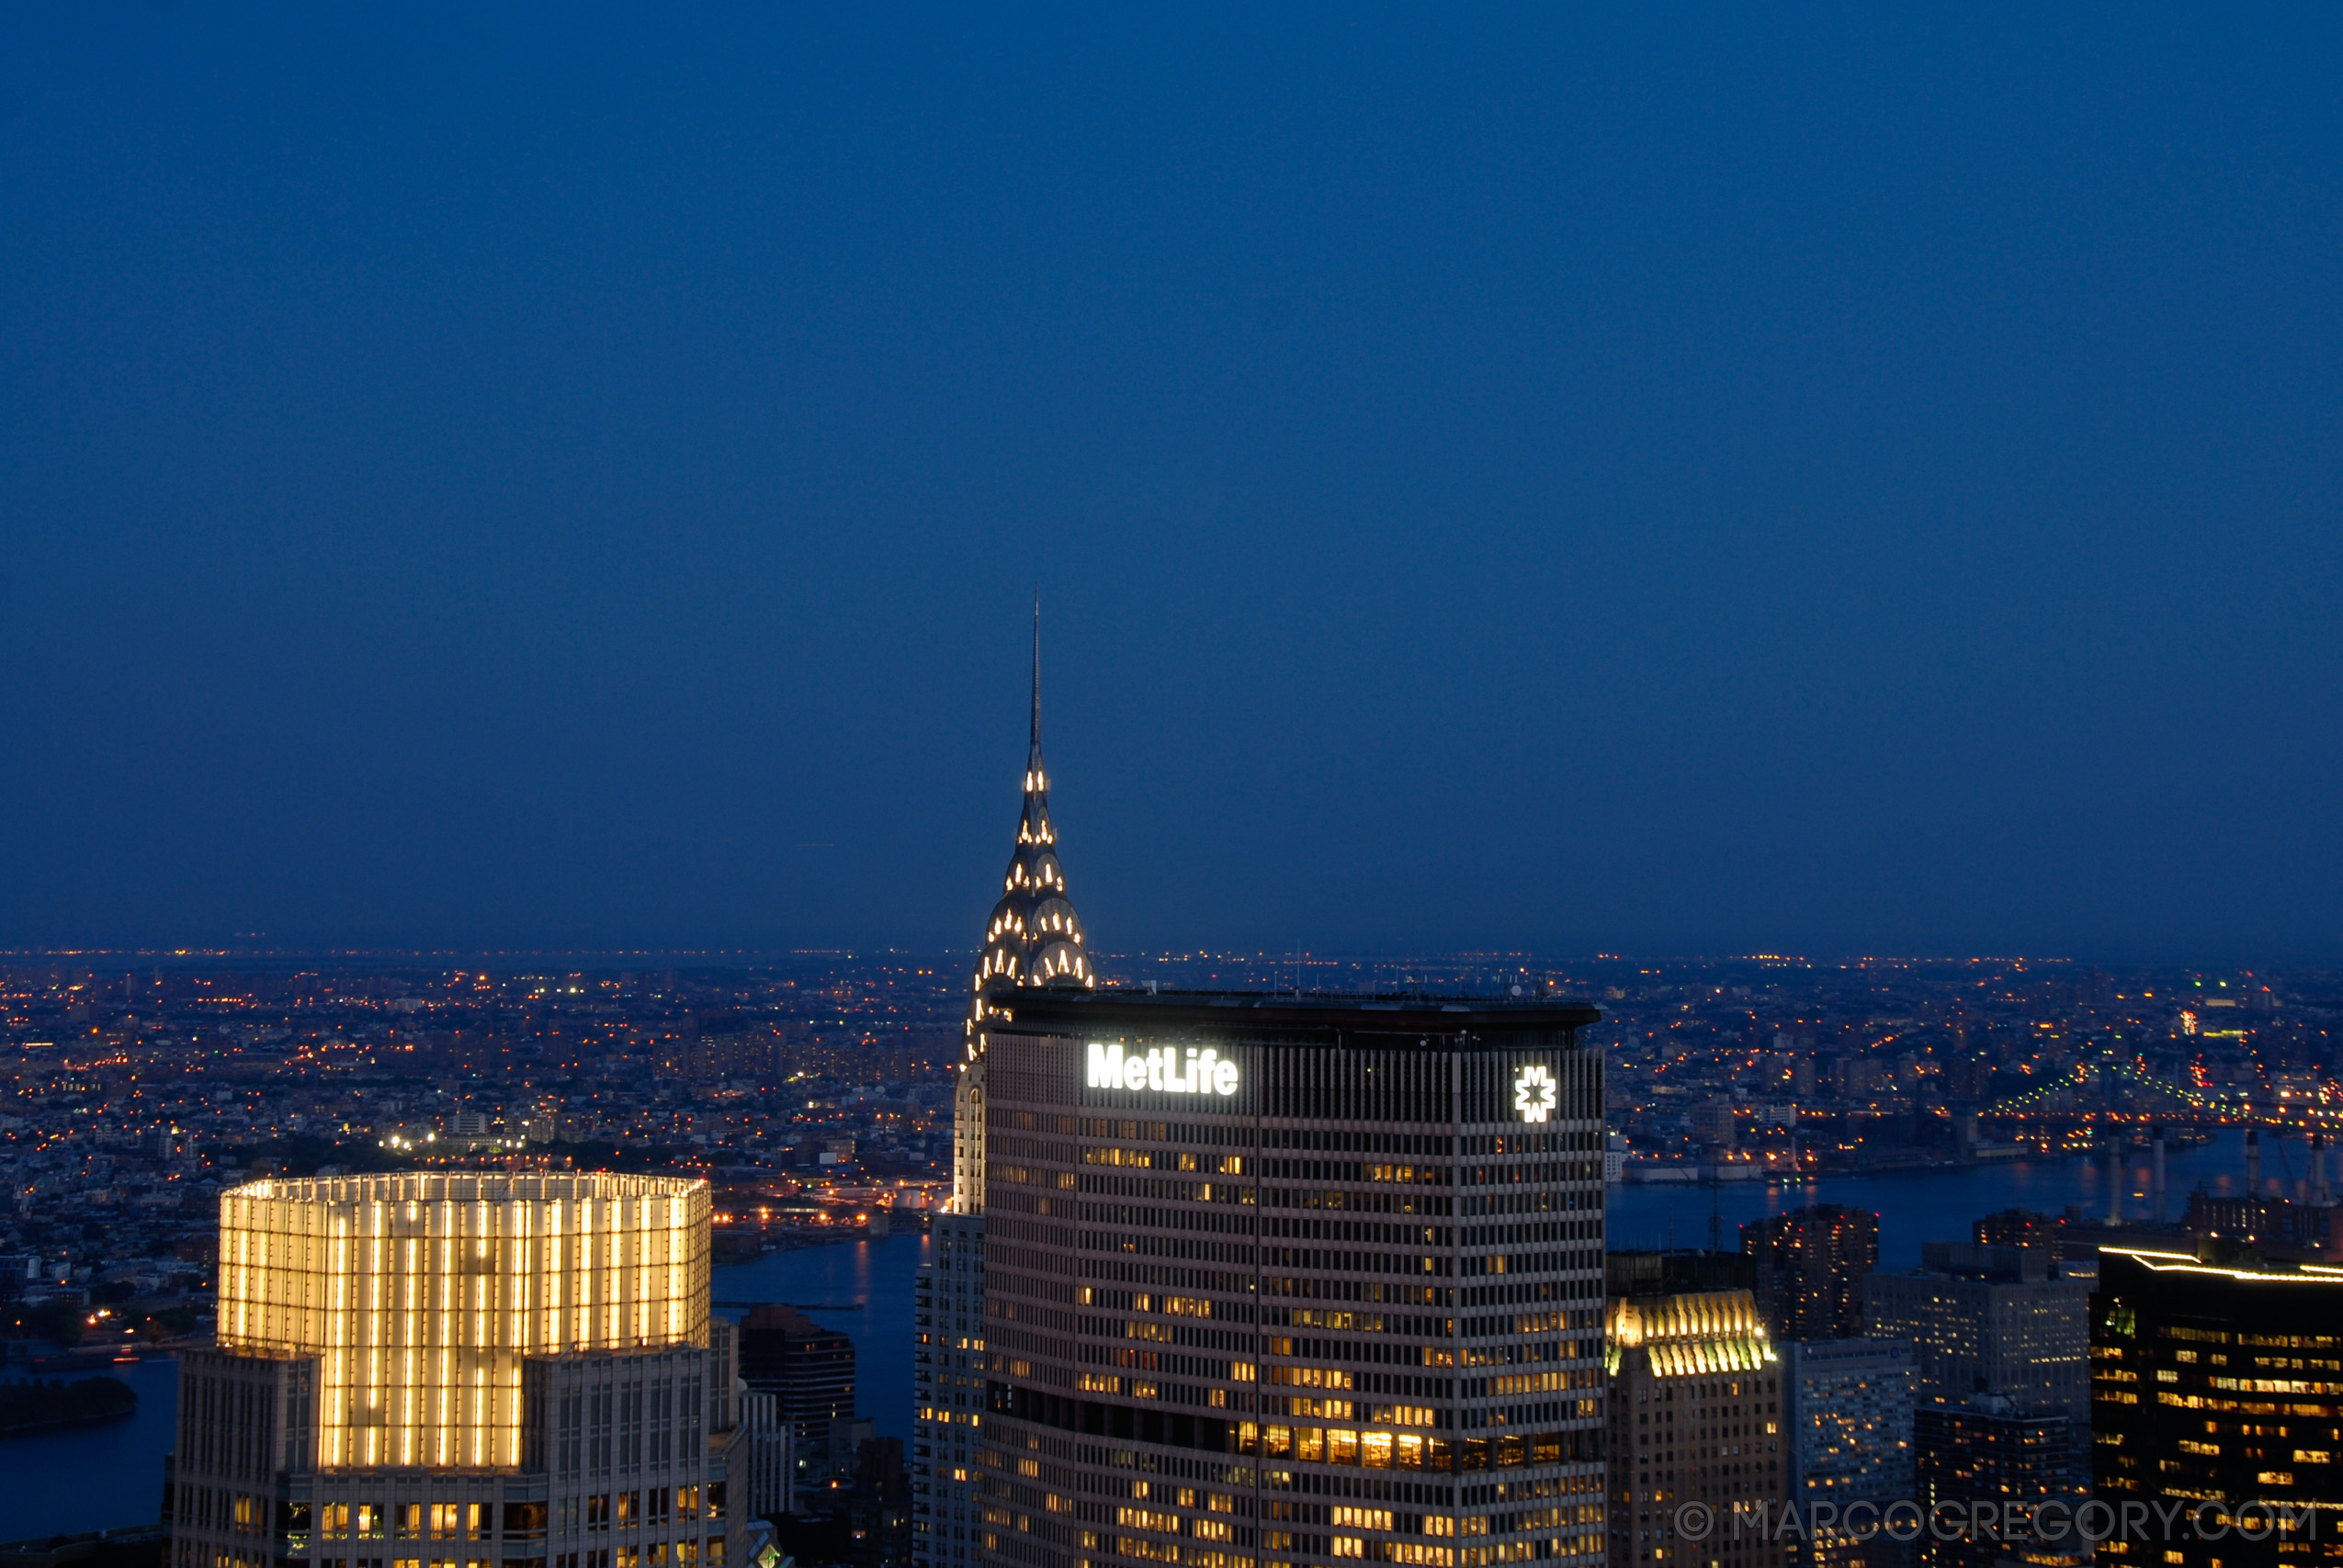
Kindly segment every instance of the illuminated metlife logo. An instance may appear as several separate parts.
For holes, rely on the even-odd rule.
[[[1143,1055],[1135,1050],[1126,1054],[1122,1045],[1092,1043],[1087,1047],[1088,1087],[1178,1094],[1210,1094],[1227,1098],[1237,1094],[1239,1071],[1236,1062],[1220,1057],[1214,1047],[1186,1048],[1183,1059],[1179,1047],[1148,1049]]]
[[[1530,1122],[1545,1122],[1558,1105],[1558,1084],[1549,1069],[1542,1065],[1531,1065],[1523,1067],[1514,1084],[1515,1107],[1523,1121]]]

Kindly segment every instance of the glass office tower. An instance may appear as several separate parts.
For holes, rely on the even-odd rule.
[[[2343,1557],[2343,1268],[2246,1259],[2223,1267],[2186,1255],[2111,1247],[2101,1250],[2100,1281],[2090,1302],[2092,1485],[2099,1499],[2183,1523],[2097,1544],[2096,1562],[2129,1568],[2275,1568]]]
[[[990,1032],[986,1116],[985,1394],[979,1460],[983,1556],[1032,1568],[1095,1568],[1128,1562],[1230,1568],[1374,1560],[1454,1567],[1602,1553],[1602,1102],[1600,1055],[1579,1042],[1594,1009],[1545,1003],[1042,992],[1003,998]]]

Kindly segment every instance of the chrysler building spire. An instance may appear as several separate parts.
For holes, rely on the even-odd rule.
[[[1022,987],[1091,987],[1095,981],[1081,921],[1069,898],[1048,810],[1047,773],[1041,745],[1038,602],[1036,598],[1029,751],[1024,783],[1023,810],[1002,893],[987,925],[981,957],[972,981],[979,995]]]
[[[984,1200],[983,1099],[987,1028],[1013,1010],[1014,993],[1022,987],[1089,988],[1096,983],[1081,922],[1069,897],[1048,810],[1047,778],[1041,745],[1039,604],[1036,595],[1029,750],[1023,787],[1022,812],[1002,895],[988,920],[979,963],[972,977],[974,995],[967,1027],[966,1053],[955,1098],[955,1212],[981,1215]]]

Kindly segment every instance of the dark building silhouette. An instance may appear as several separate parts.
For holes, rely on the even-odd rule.
[[[753,1309],[741,1322],[739,1338],[739,1374],[751,1390],[776,1395],[781,1419],[789,1426],[800,1450],[827,1441],[831,1421],[850,1418],[855,1413],[855,1348],[849,1336],[817,1325],[793,1306],[770,1303]]]
[[[2060,1258],[2061,1223],[2056,1217],[2042,1213],[2015,1208],[1997,1212],[1973,1222],[1973,1241],[1979,1246],[2011,1247],[2041,1247],[2050,1248],[2052,1258]]]
[[[858,1460],[855,1486],[843,1501],[851,1562],[857,1568],[908,1568],[913,1557],[910,1492],[902,1447],[899,1439],[882,1438],[864,1444]]]
[[[2267,1258],[2305,1261],[2343,1261],[2343,1205],[2302,1203],[2265,1195],[2223,1195],[2201,1190],[2191,1194],[2183,1224],[2188,1238],[2180,1246],[2225,1243],[2235,1247],[2248,1247]]]
[[[799,1568],[911,1568],[912,1550],[911,1490],[900,1441],[891,1438],[865,1440],[858,1449],[851,1488],[823,1495],[810,1512],[775,1520],[775,1545],[795,1560]]]
[[[1998,1211],[1973,1223],[1973,1238],[1979,1247],[2032,1247],[2052,1262],[2092,1264],[2103,1246],[2122,1248],[2187,1248],[2192,1245],[2189,1232],[2180,1226],[2133,1220],[2112,1224],[2086,1218],[2078,1206],[2069,1205],[2064,1217],[2019,1209]]]
[[[2000,1395],[1982,1394],[1957,1404],[1923,1404],[1915,1410],[1914,1442],[1918,1501],[1927,1510],[1949,1503],[2006,1505],[2079,1499],[2082,1490],[2074,1468],[2077,1446],[2072,1420],[2065,1413],[2029,1411]],[[1925,1530],[1919,1538],[1921,1562],[1929,1568],[1989,1568],[2010,1555],[2008,1542],[1989,1538],[1942,1540]],[[2090,1548],[2068,1536],[2066,1553],[2052,1543],[2030,1542],[2028,1562],[2088,1562]]]
[[[1606,1296],[1614,1298],[1668,1294],[1681,1292],[1742,1290],[1754,1292],[1755,1275],[1751,1260],[1740,1254],[1688,1249],[1613,1250],[1605,1255]]]
[[[2178,1568],[2264,1568],[2334,1554],[2334,1544],[2310,1535],[2308,1504],[2323,1501],[2321,1535],[2332,1532],[2333,1501],[2342,1495],[2343,1398],[2334,1369],[2343,1358],[2343,1271],[2313,1268],[2216,1268],[2187,1254],[2106,1250],[2090,1305],[2093,1491],[2111,1504],[2195,1509],[2202,1498],[2260,1499],[2277,1506],[2277,1527],[2258,1540],[2234,1529],[2216,1541],[2182,1529],[2157,1542],[2101,1542],[2102,1562]]]
[[[1817,1204],[1747,1224],[1741,1227],[1741,1249],[1755,1266],[1755,1298],[1774,1338],[1785,1340],[1821,1340],[1859,1337],[1864,1332],[1863,1281],[1878,1264],[1878,1216],[1873,1213],[1836,1204]]]

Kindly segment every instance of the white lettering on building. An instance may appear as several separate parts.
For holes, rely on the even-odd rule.
[[[1136,1050],[1126,1053],[1121,1044],[1091,1043],[1087,1047],[1087,1083],[1089,1088],[1181,1094],[1211,1094],[1227,1098],[1238,1092],[1239,1076],[1237,1063],[1220,1057],[1214,1047],[1186,1048],[1183,1055],[1180,1047],[1149,1048],[1143,1055]]]

